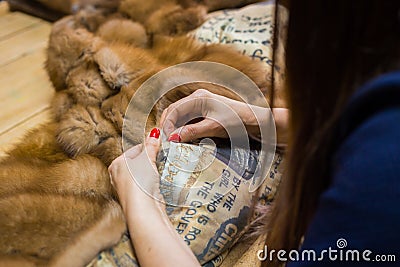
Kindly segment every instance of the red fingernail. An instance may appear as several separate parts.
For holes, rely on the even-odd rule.
[[[168,141],[173,142],[181,142],[181,138],[179,134],[175,133],[176,134],[172,134],[168,139]]]
[[[153,128],[151,131],[149,136],[154,138],[158,139],[160,135],[160,129],[156,128]]]

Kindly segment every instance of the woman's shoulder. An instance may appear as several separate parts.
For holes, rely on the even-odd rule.
[[[380,113],[388,110],[395,109],[400,107],[400,71],[397,71],[382,75],[374,79],[367,83],[358,90],[355,93],[351,98],[342,115],[339,121],[338,136],[338,143],[344,140],[351,134],[361,125],[374,117]]]
[[[355,93],[344,112],[339,123],[338,143],[336,152],[332,164],[334,180],[352,178],[353,182],[357,182],[356,176],[361,178],[363,183],[370,178],[373,182],[386,180],[384,186],[390,187],[392,182],[397,182],[389,178],[396,179],[400,172],[400,72],[393,72],[379,77],[368,83]]]
[[[400,71],[383,75],[369,82],[358,90],[350,100],[339,121],[336,148],[337,148],[336,155],[334,162],[341,161],[340,158],[345,157],[353,160],[358,159],[363,162],[369,161],[369,159],[376,160],[383,159],[389,150],[397,155],[400,160]]]
[[[348,247],[361,250],[370,249],[374,255],[398,253],[398,242],[400,235],[398,228],[400,224],[400,210],[397,205],[400,194],[400,72],[385,75],[365,85],[353,96],[340,121],[337,146],[331,168],[331,183],[325,192],[321,195],[316,213],[305,239],[303,249],[312,248],[319,252],[331,246],[335,248],[336,241],[343,239],[347,241]],[[336,262],[329,260],[325,266],[336,266]],[[345,266],[353,266],[354,262],[341,262]]]

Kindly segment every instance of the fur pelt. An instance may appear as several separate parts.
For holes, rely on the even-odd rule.
[[[133,20],[139,22],[145,26],[149,34],[181,35],[200,26],[205,20],[207,12],[223,9],[238,7],[248,4],[259,2],[263,0],[178,0],[150,0],[146,1],[134,0],[121,0],[119,10],[122,14],[126,14]]]
[[[185,36],[175,37],[157,36],[153,38],[153,46],[144,48],[135,44],[143,43],[142,29],[133,21],[118,19],[119,30],[121,34],[117,41],[111,42],[76,25],[73,18],[65,18],[54,26],[49,43],[47,67],[50,77],[58,91],[52,105],[56,119],[59,123],[56,132],[58,142],[67,154],[73,157],[88,153],[100,158],[107,166],[115,158],[122,153],[121,138],[122,127],[126,110],[132,97],[141,84],[153,75],[163,69],[180,63],[194,61],[207,61],[223,63],[241,71],[250,77],[261,89],[267,86],[266,76],[259,62],[254,61],[230,48],[219,44],[208,45],[200,44],[190,37]],[[170,102],[162,101],[163,108],[158,103],[150,115],[148,127],[154,127],[163,109],[170,104],[200,88],[207,89],[216,93],[226,95],[227,91],[210,84],[204,84],[203,87],[190,86],[186,85],[176,89],[175,97],[169,96]],[[137,134],[130,137],[132,146],[141,142],[142,129],[136,129]],[[101,26],[99,30],[103,36],[117,35],[115,31],[109,34],[106,27]],[[177,82],[185,73],[177,73],[170,82]],[[136,120],[149,114],[140,114],[141,107],[137,107],[137,118],[130,118]],[[134,41],[133,36],[138,36],[139,41]],[[117,19],[111,19],[112,24]],[[127,24],[127,28],[122,27]]]
[[[134,93],[149,78],[161,70],[179,63],[193,61],[211,61],[227,64],[245,73],[263,90],[268,86],[261,64],[223,45],[203,45],[186,36],[170,36],[185,33],[201,23],[207,11],[216,8],[206,1],[200,5],[190,1],[161,1],[147,0],[137,9],[133,8],[139,1],[123,0],[119,7],[120,13],[109,12],[109,7],[98,10],[92,5],[86,5],[73,16],[66,17],[54,24],[50,37],[47,52],[46,69],[56,91],[52,104],[52,122],[30,133],[0,163],[0,265],[15,266],[81,266],[87,263],[100,251],[117,243],[126,228],[123,214],[110,184],[107,166],[122,153],[121,135],[126,109]],[[178,87],[161,98],[149,114],[144,114],[145,107],[139,103],[128,116],[129,121],[147,120],[146,130],[157,125],[161,112],[170,104],[200,88],[233,98],[238,97],[221,86],[205,83],[193,83]],[[126,136],[131,146],[143,142],[143,129],[133,123]],[[187,73],[178,71],[168,82],[175,84]],[[131,19],[126,18],[122,13],[130,15]],[[149,99],[156,97],[148,94]],[[228,77],[234,81],[235,77]]]
[[[100,251],[118,242],[126,228],[123,213],[115,198],[109,179],[107,168],[99,159],[89,155],[83,155],[73,160],[68,157],[58,145],[55,136],[56,123],[52,122],[28,133],[14,149],[8,152],[8,156],[0,161],[0,233],[1,237],[0,248],[0,266],[81,266],[88,262]]]

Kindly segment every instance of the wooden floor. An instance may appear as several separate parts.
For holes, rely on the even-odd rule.
[[[8,7],[6,2],[0,2],[0,101],[1,105],[0,120],[0,157],[22,137],[27,130],[45,121],[49,118],[49,104],[54,92],[51,84],[44,69],[45,55],[45,50],[48,38],[51,28],[51,24],[40,19],[17,12],[9,12]]]

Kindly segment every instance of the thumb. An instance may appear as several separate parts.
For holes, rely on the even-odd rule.
[[[222,125],[213,120],[205,119],[197,123],[186,125],[175,130],[169,137],[168,141],[177,142],[189,142],[189,141],[205,137],[223,137],[226,135]]]

